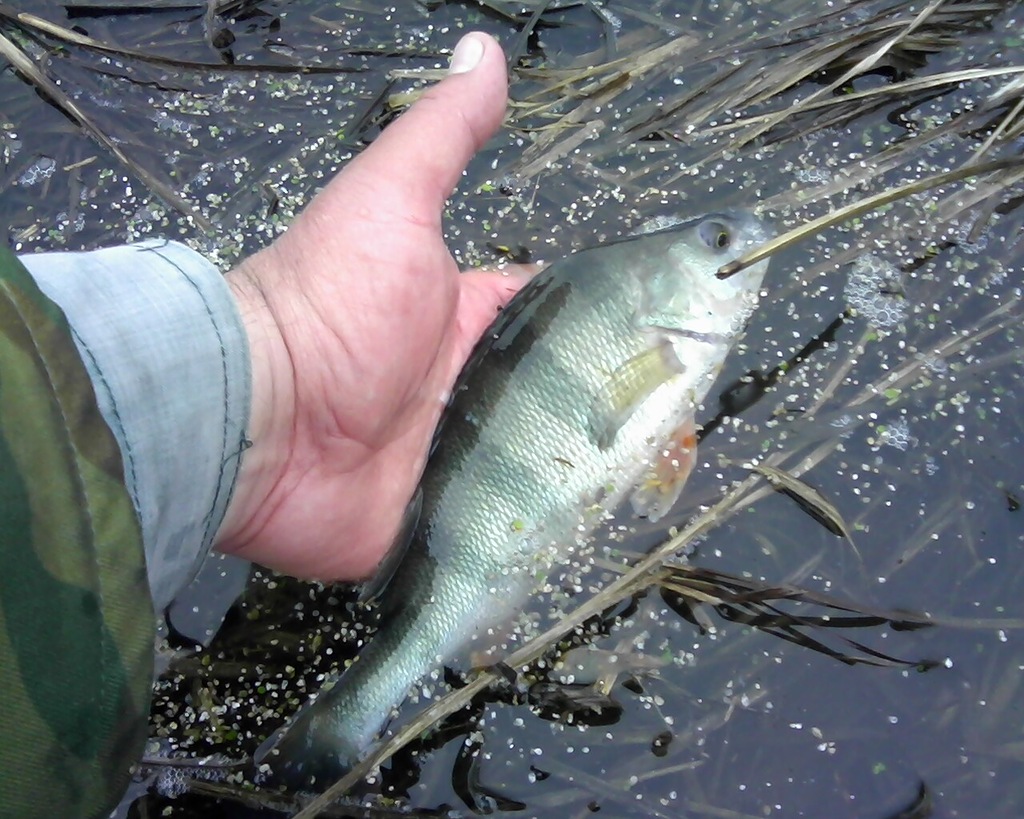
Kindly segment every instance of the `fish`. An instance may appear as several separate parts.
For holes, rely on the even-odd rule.
[[[455,659],[471,657],[475,667],[498,661],[522,610],[557,568],[583,550],[597,528],[628,500],[636,514],[657,521],[673,506],[696,460],[695,415],[756,305],[768,261],[762,261],[723,281],[715,276],[720,267],[775,235],[768,224],[747,210],[709,214],[672,227],[580,251],[550,265],[524,286],[485,332],[455,384],[436,433],[418,489],[391,554],[402,556],[397,566],[382,567],[377,599],[380,626],[349,668],[254,755],[258,767],[269,766],[272,779],[297,790],[323,790],[364,756],[413,686]]]

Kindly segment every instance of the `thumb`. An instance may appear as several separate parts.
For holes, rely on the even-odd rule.
[[[395,213],[413,213],[419,218],[436,218],[439,222],[443,203],[455,187],[471,158],[498,129],[504,116],[507,99],[507,80],[504,55],[499,44],[488,34],[473,32],[462,37],[453,53],[448,76],[430,89],[405,113],[385,130],[369,148],[348,166],[347,173],[350,182],[357,182],[359,190],[372,191],[376,203]]]

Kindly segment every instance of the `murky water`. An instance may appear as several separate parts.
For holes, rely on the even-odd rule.
[[[706,610],[716,630],[704,634],[651,592],[597,645],[628,659],[602,710],[534,712],[510,691],[478,706],[479,725],[454,724],[448,744],[417,756],[403,752],[367,791],[407,797],[415,808],[451,806],[548,817],[600,812],[615,816],[894,816],[925,794],[936,816],[1018,816],[1024,809],[1024,653],[1021,649],[1024,468],[1022,424],[1020,183],[995,200],[971,199],[984,188],[948,186],[837,227],[778,255],[766,284],[767,298],[719,385],[752,375],[775,386],[707,434],[682,509],[659,529],[630,536],[622,548],[642,550],[746,478],[753,459],[775,457],[830,499],[850,530],[852,543],[828,531],[785,495],[769,492],[693,547],[692,563],[771,584],[791,584],[875,609],[930,613],[939,624],[924,630],[818,628],[810,634],[838,650],[865,656],[842,637],[910,663],[903,667],[853,666]],[[1010,74],[885,96],[860,107],[856,95],[945,70],[1019,65],[1021,5],[1009,3],[985,25],[941,13],[923,22],[914,48],[892,49],[879,70],[824,96],[832,107],[801,115],[738,150],[727,146],[749,116],[785,109],[831,82],[871,49],[839,58],[885,10],[904,23],[915,18],[901,3],[781,3],[553,3],[533,35],[521,42],[520,4],[404,4],[389,11],[351,0],[337,3],[263,3],[204,27],[203,8],[114,15],[104,8],[69,20],[62,5],[38,2],[31,11],[104,41],[202,63],[261,64],[263,71],[172,66],[75,49],[47,64],[62,88],[137,164],[202,210],[216,229],[206,236],[9,71],[0,75],[0,222],[18,250],[89,247],[153,234],[183,238],[225,264],[269,242],[325,179],[376,135],[389,116],[386,99],[419,83],[391,70],[439,67],[464,29],[484,27],[521,55],[513,120],[475,161],[449,207],[448,240],[467,265],[497,261],[499,244],[546,259],[634,230],[648,219],[765,202],[770,216],[786,228],[884,188],[957,166],[978,149],[1021,96],[993,106],[990,125],[955,126],[1020,76]],[[344,592],[261,577],[229,619],[207,661],[176,660],[181,675],[162,684],[153,730],[197,751],[250,752],[272,725],[258,717],[268,706],[287,712],[348,649]],[[627,55],[635,61],[632,85],[591,86],[583,102],[559,102],[544,69],[603,63]],[[840,68],[745,107],[745,91],[801,64],[798,57],[816,43]],[[207,799],[166,801],[180,815],[219,814]],[[330,65],[346,73],[271,73],[268,66]],[[829,612],[802,603],[782,607],[811,617]],[[577,91],[615,73],[571,84]],[[17,41],[39,57],[38,43]]]

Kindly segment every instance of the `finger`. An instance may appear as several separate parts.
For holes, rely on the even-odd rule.
[[[405,113],[384,131],[373,144],[348,167],[346,176],[363,190],[372,192],[376,206],[396,214],[410,214],[418,221],[428,218],[439,221],[444,201],[454,189],[470,159],[498,129],[504,116],[507,98],[507,81],[505,61],[500,45],[491,36],[478,32],[464,35],[453,54],[450,75],[431,88]]]

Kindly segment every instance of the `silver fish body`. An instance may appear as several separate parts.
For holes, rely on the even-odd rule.
[[[324,787],[363,754],[414,683],[467,649],[499,659],[501,636],[554,566],[562,563],[624,499],[631,499],[638,512],[656,518],[665,512],[681,488],[663,475],[688,454],[676,451],[680,429],[692,429],[694,411],[707,394],[731,346],[753,309],[767,264],[763,262],[724,281],[715,277],[717,268],[771,237],[770,229],[748,212],[709,215],[679,227],[580,252],[550,266],[520,292],[486,333],[456,385],[421,482],[422,502],[404,559],[381,596],[381,628],[337,682],[256,754],[279,777],[296,788]]]

